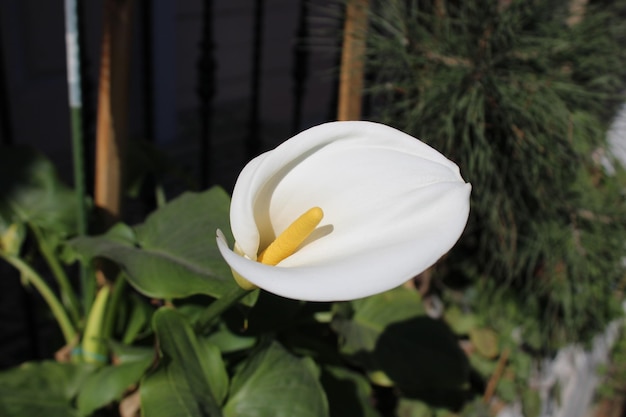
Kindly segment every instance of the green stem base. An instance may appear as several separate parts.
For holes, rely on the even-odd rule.
[[[207,308],[202,314],[196,324],[196,331],[199,333],[203,333],[209,330],[223,312],[229,308],[251,292],[250,290],[246,290],[238,286],[230,292],[217,299],[211,304]]]

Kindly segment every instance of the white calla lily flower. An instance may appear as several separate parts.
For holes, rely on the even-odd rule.
[[[382,292],[400,285],[430,267],[455,244],[465,227],[468,217],[471,185],[464,181],[456,165],[428,145],[396,129],[373,122],[350,121],[326,123],[306,130],[253,160],[242,170],[233,191],[230,214],[235,250],[230,250],[222,232],[218,231],[217,243],[221,253],[236,275],[269,292],[289,298],[311,301],[332,301],[356,299]],[[284,258],[273,265],[257,262],[263,251],[297,219],[311,208],[315,219],[294,225],[288,235],[309,228]]]

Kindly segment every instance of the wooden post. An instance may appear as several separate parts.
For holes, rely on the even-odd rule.
[[[94,201],[97,208],[102,213],[105,227],[112,225],[120,216],[122,195],[125,146],[128,132],[128,96],[131,38],[132,0],[105,0],[103,32],[99,81],[96,144]],[[96,272],[96,279],[99,287],[106,284],[107,274],[102,263]]]
[[[123,171],[123,162],[125,143],[127,139],[128,107],[128,93],[130,58],[131,16],[132,0],[106,0],[105,5],[99,83],[96,141],[96,168],[94,197],[96,206],[104,212],[106,222],[110,224],[119,217],[121,208],[121,194]]]
[[[365,39],[367,27],[369,7],[369,0],[350,0],[346,6],[346,15],[345,19],[341,63],[339,89],[338,111],[337,120],[357,120],[361,118],[362,94],[364,83],[364,57],[366,44]]]

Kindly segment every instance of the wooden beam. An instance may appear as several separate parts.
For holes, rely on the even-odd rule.
[[[360,120],[362,110],[362,95],[364,84],[364,58],[366,47],[366,34],[368,22],[369,0],[350,0],[346,6],[340,73],[338,108],[337,120]]]
[[[131,37],[132,0],[105,0],[101,56],[99,80],[96,140],[94,203],[102,215],[103,227],[108,227],[120,218],[121,211],[121,202],[123,183],[124,157],[128,132],[128,97]],[[114,273],[108,271],[105,264],[101,263],[97,266],[96,279],[98,287],[102,287]]]
[[[104,213],[105,221],[110,224],[120,216],[121,206],[124,151],[128,133],[128,92],[130,60],[132,0],[106,0],[105,5],[99,83],[96,141],[96,165],[94,197],[96,206]]]

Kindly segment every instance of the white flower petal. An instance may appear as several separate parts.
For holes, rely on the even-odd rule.
[[[303,132],[273,150],[256,158],[244,168],[236,184],[231,205],[231,226],[237,245],[251,261],[233,253],[221,241],[220,250],[231,267],[247,279],[268,291],[288,297],[309,300],[333,300],[359,298],[397,286],[430,266],[454,244],[464,228],[469,211],[469,195],[471,186],[463,181],[457,166],[429,146],[397,130],[384,125],[368,122],[335,122],[322,125]],[[325,216],[317,231],[292,255],[275,267],[265,266],[253,261],[260,249],[265,247],[296,218],[315,205],[324,209]]]

